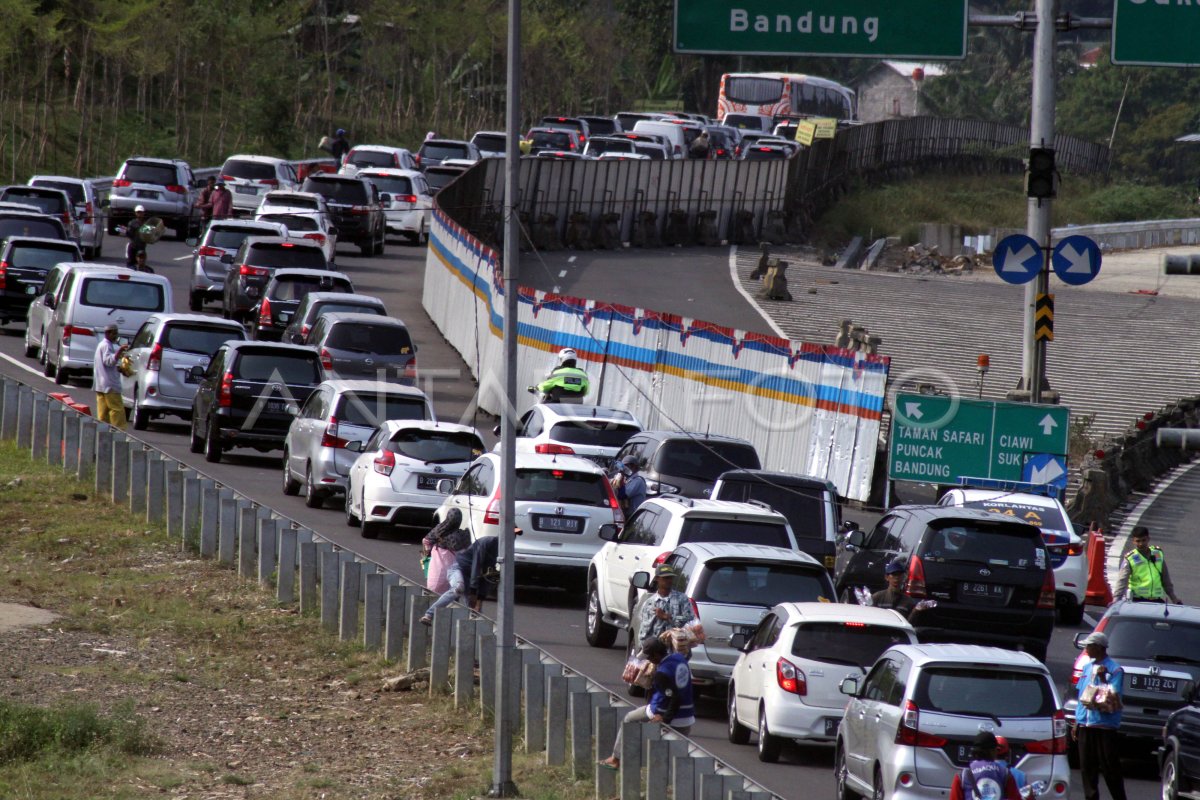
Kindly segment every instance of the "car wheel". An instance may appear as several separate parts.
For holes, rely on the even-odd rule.
[[[375,244],[372,236],[368,235],[368,237],[360,241],[358,244],[361,256],[370,256],[374,254]]]
[[[282,490],[285,495],[292,496],[298,495],[301,486],[300,482],[292,477],[288,464],[289,462],[289,452],[285,449],[283,454],[282,465]]]
[[[40,355],[39,361],[40,359],[42,370],[42,374],[49,379],[55,377],[56,370],[53,364],[51,364],[44,350]]]
[[[197,431],[195,414],[193,410],[193,415],[191,420],[190,437],[190,443],[189,448],[191,453],[200,454],[204,449],[204,441]]]
[[[24,338],[24,354],[26,358],[36,358],[39,353],[40,347],[32,343],[29,329],[27,326]]]
[[[736,705],[736,693],[734,684],[730,683],[728,690],[728,739],[732,744],[745,745],[750,742],[751,730],[740,723],[737,718]]]
[[[305,486],[305,505],[309,508],[320,508],[324,505],[325,494],[312,483],[311,465],[306,467],[304,486]]]
[[[150,420],[150,414],[145,408],[139,405],[137,393],[135,389],[133,400],[132,411],[131,415],[132,425],[135,430],[147,430]]]
[[[193,312],[200,312],[203,310],[204,300],[204,292],[191,292],[189,295],[189,310]]]
[[[880,768],[877,765],[874,770],[873,781],[872,800],[884,800],[885,794],[882,775]]]
[[[348,486],[345,503],[345,515],[347,527],[359,527],[363,524],[361,518],[353,514],[352,508],[350,487]],[[360,508],[365,510],[365,498],[360,492]]]
[[[844,749],[843,745],[839,741],[837,748],[835,759],[835,800],[857,800],[857,795],[849,788],[848,773]]]
[[[1161,794],[1162,800],[1178,800],[1180,791],[1187,788],[1181,785],[1181,777],[1178,766],[1178,756],[1176,750],[1171,748],[1164,757],[1161,776]]]
[[[586,622],[585,635],[589,646],[600,648],[609,648],[616,640],[618,629],[614,626],[605,622],[599,598],[598,588],[595,577],[589,579],[586,612]]]
[[[380,256],[384,255],[386,243],[386,227],[381,226],[378,241],[375,252],[375,255]]]
[[[60,364],[52,366],[53,372],[53,376],[56,384],[61,385],[66,385],[69,378],[69,372]],[[50,366],[48,362],[47,366]]]
[[[774,763],[778,761],[782,747],[782,740],[769,732],[765,710],[765,705],[759,709],[758,732],[758,759],[765,763]]]
[[[417,238],[417,245],[424,245],[428,243],[429,239],[429,234],[423,219],[422,221],[420,231]]]
[[[1074,598],[1071,598],[1061,607],[1059,614],[1061,624],[1076,625],[1081,624],[1085,612],[1085,608],[1083,604],[1075,601]]]
[[[204,454],[206,462],[215,463],[220,462],[222,455],[222,448],[219,436],[219,426],[215,420],[211,420],[208,426],[207,434],[204,440]]]

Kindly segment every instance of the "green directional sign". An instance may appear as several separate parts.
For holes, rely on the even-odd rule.
[[[1113,18],[1111,59],[1114,64],[1158,66],[1200,66],[1200,10],[1194,0],[1115,0]]]
[[[1016,482],[1065,483],[1069,412],[1068,407],[974,400],[947,396],[900,393],[895,397],[890,441],[888,474],[891,479],[942,484],[957,484],[961,478],[981,478]]]
[[[674,47],[678,53],[835,56],[850,57],[931,59],[963,59],[966,53],[967,0],[750,0],[675,0]]]

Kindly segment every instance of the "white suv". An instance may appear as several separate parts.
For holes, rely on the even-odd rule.
[[[1082,622],[1088,577],[1086,544],[1075,531],[1065,509],[1058,499],[1037,494],[1012,492],[990,489],[955,488],[949,491],[938,502],[943,506],[977,508],[1019,519],[1039,527],[1050,557],[1056,584],[1056,603],[1061,623],[1076,625]]]
[[[851,676],[842,680],[841,692],[850,696],[838,734],[835,756],[836,798],[843,800],[858,795],[884,800],[891,798],[945,800],[955,775],[969,763],[973,738],[984,729],[1008,739],[1011,763],[1025,772],[1030,783],[1046,780],[1048,787],[1042,798],[1066,798],[1069,792],[1068,725],[1049,669],[1029,653],[972,645],[904,644],[887,649],[863,678]]]
[[[295,168],[286,160],[275,157],[255,155],[234,155],[225,161],[220,171],[221,180],[225,181],[231,194],[233,212],[242,216],[253,214],[266,194],[276,190],[295,190],[299,184]]]
[[[517,452],[516,460],[515,523],[524,533],[516,540],[515,557],[517,565],[533,564],[552,567],[584,567],[602,546],[601,528],[622,520],[617,498],[603,470],[591,462],[571,456],[552,456]],[[439,523],[452,507],[462,512],[464,526],[471,534],[472,540],[498,534],[500,523],[500,492],[501,460],[499,454],[486,453],[474,461],[434,515]]]
[[[748,744],[752,731],[757,731],[759,759],[766,762],[777,761],[784,740],[797,739],[818,743],[834,742],[847,702],[839,687],[843,678],[862,676],[885,650],[893,645],[916,643],[916,632],[904,617],[894,610],[838,603],[814,602],[784,602],[772,608],[753,631],[734,633],[729,646],[742,653],[734,666],[728,688],[728,739],[735,744]]]
[[[520,452],[532,452],[553,455],[578,455],[607,468],[620,449],[632,435],[642,431],[643,427],[636,417],[627,411],[599,406],[569,403],[546,403],[535,405],[520,418],[520,426],[516,433],[516,449]]]
[[[620,628],[626,628],[641,591],[632,585],[633,574],[640,571],[651,572],[681,544],[706,542],[763,545],[799,551],[795,538],[784,516],[759,502],[746,503],[684,498],[673,495],[665,495],[645,501],[618,532],[601,532],[608,541],[592,559],[588,570],[585,636],[593,647],[611,647]]]

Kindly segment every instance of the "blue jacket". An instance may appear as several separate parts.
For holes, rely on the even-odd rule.
[[[649,704],[652,713],[661,715],[665,723],[677,725],[681,727],[691,725],[695,723],[692,678],[686,659],[680,653],[671,653],[659,663],[654,674],[653,691]]]
[[[467,594],[483,597],[487,587],[485,581],[486,574],[496,566],[499,540],[497,536],[482,536],[467,548],[457,553],[456,559],[463,576]]]
[[[1083,667],[1077,687],[1080,697],[1090,684],[1109,684],[1115,689],[1119,697],[1123,699],[1123,669],[1107,655],[1101,662],[1089,661]],[[1079,726],[1117,729],[1120,725],[1122,713],[1119,709],[1112,712],[1104,712],[1086,707],[1081,701],[1076,708],[1076,722]],[[1103,666],[1107,676],[1107,680],[1098,680],[1095,675],[1097,666]]]

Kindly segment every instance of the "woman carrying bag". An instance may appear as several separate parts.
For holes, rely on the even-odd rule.
[[[460,528],[462,517],[461,510],[452,508],[447,513],[445,518],[426,534],[422,541],[422,566],[426,574],[426,588],[439,596],[450,587],[446,575],[448,567],[456,561],[457,553],[470,545],[470,533]]]

